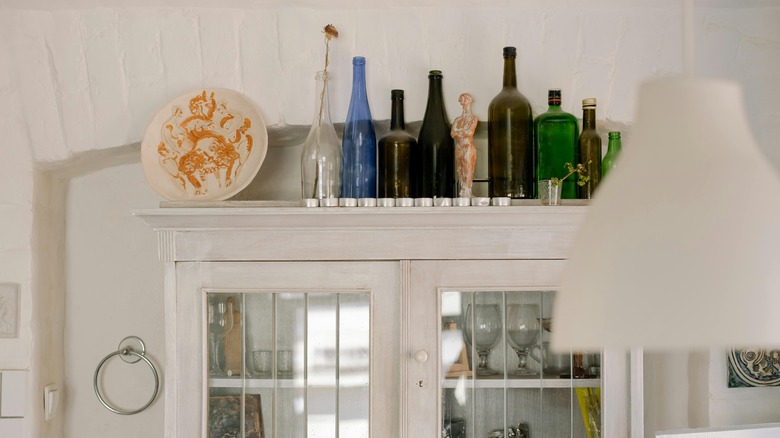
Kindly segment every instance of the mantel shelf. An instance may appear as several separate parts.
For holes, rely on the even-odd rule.
[[[587,209],[587,200],[565,200],[561,206],[540,206],[538,200],[513,201],[513,206],[499,207],[495,206],[483,207],[319,207],[309,208],[295,206],[295,202],[275,201],[230,201],[203,203],[183,202],[163,202],[160,209],[134,210],[132,214],[140,217],[156,230],[228,229],[289,228],[311,227],[322,228],[380,228],[393,227],[402,228],[451,227],[468,226],[472,227],[537,226],[578,226],[581,218]]]
[[[588,209],[586,201],[572,200],[559,206],[541,206],[538,200],[513,201],[513,206],[465,207],[296,207],[277,202],[164,203],[164,208],[133,211],[158,233],[161,261],[260,261],[367,260],[448,259],[457,254],[473,259],[564,259]]]

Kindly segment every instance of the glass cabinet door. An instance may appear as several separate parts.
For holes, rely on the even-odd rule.
[[[198,266],[176,268],[198,272],[198,284],[181,283],[178,307],[200,309],[201,319],[180,320],[180,332],[196,326],[201,328],[200,346],[203,360],[198,370],[185,360],[177,376],[184,391],[177,395],[183,430],[199,417],[201,426],[191,436],[210,438],[387,437],[398,437],[399,373],[399,337],[397,327],[400,303],[399,270],[397,262],[316,262],[232,263],[203,263]],[[199,411],[191,398],[202,401]],[[184,358],[188,347],[181,346]]]
[[[441,388],[442,436],[448,438],[483,437],[558,437],[593,438],[601,436],[600,367],[600,354],[557,352],[550,349],[549,337],[554,324],[550,317],[556,292],[530,290],[480,291],[441,290],[441,296]]]
[[[244,292],[238,293],[208,292],[209,363],[208,436],[218,438],[226,436],[257,437],[365,437],[369,436],[370,322],[370,292]]]
[[[424,430],[424,436],[438,436],[447,438],[532,437],[610,438],[627,436],[628,399],[627,362],[623,356],[598,352],[559,352],[550,348],[550,335],[556,324],[551,318],[557,294],[556,286],[565,263],[561,260],[492,260],[488,261],[412,261],[411,278],[411,296],[415,304],[410,307],[405,339],[411,357],[419,360],[409,361],[410,380],[418,384],[408,388],[408,399],[415,400],[405,413],[410,423],[405,436],[413,436],[413,430]],[[604,381],[603,374],[616,370],[609,379]],[[609,359],[605,368],[601,357]],[[428,417],[420,413],[427,409]]]

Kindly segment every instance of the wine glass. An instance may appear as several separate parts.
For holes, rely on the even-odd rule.
[[[507,334],[508,342],[516,352],[518,356],[518,368],[511,374],[514,376],[525,376],[537,374],[527,368],[527,359],[530,348],[537,342],[540,333],[539,310],[539,306],[534,304],[511,304],[507,306]]]
[[[476,372],[476,376],[489,376],[499,374],[498,371],[491,369],[487,366],[487,358],[490,351],[500,336],[502,328],[500,310],[498,304],[476,304],[474,314],[472,317],[472,305],[467,306],[465,329],[466,342],[471,344],[473,335],[473,339],[479,359],[479,363]]]

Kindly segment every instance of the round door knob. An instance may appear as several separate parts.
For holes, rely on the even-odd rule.
[[[419,363],[425,363],[428,359],[428,354],[426,351],[422,350],[418,350],[414,355],[415,360]]]

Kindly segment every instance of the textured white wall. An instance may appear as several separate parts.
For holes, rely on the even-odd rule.
[[[680,19],[675,0],[666,0],[642,7],[622,6],[622,2],[599,2],[584,8],[578,2],[562,1],[563,7],[408,8],[329,10],[289,7],[268,9],[155,9],[12,12],[13,45],[24,97],[23,108],[36,161],[60,161],[80,152],[122,145],[137,141],[154,112],[171,98],[200,86],[237,88],[258,102],[269,125],[308,124],[312,116],[313,75],[322,65],[325,53],[321,28],[330,21],[339,27],[342,36],[331,43],[332,110],[335,121],[345,119],[351,81],[351,56],[366,55],[369,99],[376,119],[389,119],[389,89],[406,88],[408,119],[422,119],[427,92],[427,71],[436,68],[444,71],[446,99],[454,114],[458,94],[468,90],[476,97],[474,112],[484,120],[488,103],[501,86],[502,46],[517,45],[519,52],[519,85],[539,110],[546,106],[546,88],[562,87],[566,108],[579,113],[578,101],[584,97],[599,96],[601,117],[617,120],[630,120],[638,81],[651,76],[680,70]]]
[[[119,342],[127,336],[134,335],[144,340],[148,356],[156,365],[163,380],[164,351],[163,268],[157,257],[155,233],[139,220],[128,213],[131,208],[155,208],[160,199],[150,187],[134,183],[144,179],[140,163],[107,168],[70,180],[66,220],[67,247],[66,254],[67,265],[65,306],[67,314],[64,333],[66,379],[64,436],[76,438],[101,437],[159,437],[163,435],[164,398],[161,393],[155,404],[142,413],[131,416],[118,416],[102,407],[96,397],[92,385],[95,368],[104,357],[117,349]],[[153,376],[146,363],[128,364],[115,357],[104,365],[102,384],[103,393],[115,406],[128,410],[137,409],[147,402],[153,391]]]
[[[150,1],[134,9],[97,8],[94,0],[64,2],[73,9],[23,10],[18,8],[48,8],[51,2],[8,2],[17,9],[0,9],[0,131],[4,134],[0,144],[0,280],[22,283],[22,328],[19,340],[0,340],[0,368],[32,368],[30,437],[59,436],[42,425],[39,388],[58,373],[43,373],[40,362],[47,359],[66,369],[66,436],[95,437],[110,429],[112,437],[138,437],[125,417],[111,416],[97,404],[87,378],[99,358],[132,328],[163,327],[161,314],[140,324],[135,311],[113,314],[114,329],[94,334],[118,302],[132,306],[153,305],[160,296],[148,257],[155,257],[154,234],[126,216],[129,209],[153,205],[157,199],[133,165],[78,178],[72,184],[68,201],[67,301],[66,320],[65,358],[39,350],[52,343],[52,328],[46,326],[48,308],[39,304],[33,317],[33,303],[48,300],[47,278],[34,279],[34,238],[44,241],[58,236],[33,235],[33,216],[47,210],[33,207],[33,167],[67,166],[102,149],[107,151],[139,141],[152,114],[169,99],[194,88],[220,86],[241,90],[258,103],[268,125],[308,124],[312,115],[313,75],[323,61],[322,25],[331,22],[339,28],[342,37],[332,43],[332,111],[335,122],[345,119],[351,81],[351,56],[366,55],[369,98],[375,119],[389,118],[389,89],[405,88],[407,120],[421,119],[427,92],[427,70],[443,69],[450,118],[456,115],[458,93],[470,90],[476,97],[474,111],[484,121],[487,104],[500,87],[502,46],[517,45],[520,89],[532,100],[536,113],[543,111],[547,87],[563,87],[565,109],[579,115],[578,100],[592,95],[599,99],[599,118],[631,122],[637,83],[646,78],[681,70],[680,2],[676,0],[638,1],[603,0],[584,2],[574,0],[513,2],[497,0],[470,7],[464,0],[437,7],[436,1],[405,2],[402,7],[387,7],[384,2],[338,0],[325,6],[301,0],[295,8],[282,3],[234,2],[231,9],[154,8]],[[773,163],[780,164],[778,105],[780,98],[780,7],[773,1],[701,0],[696,1],[696,65],[699,73],[735,79],[743,84],[750,117],[759,142]],[[714,424],[754,421],[749,404],[778,404],[778,390],[735,393],[720,390],[715,376],[705,385],[673,373],[685,361],[676,356],[672,361],[656,360],[662,370],[655,383],[678,382],[660,392],[658,413],[667,400],[708,400],[710,408],[702,415]],[[125,282],[139,279],[148,285],[112,298],[108,291],[108,275],[89,276],[92,268],[82,260],[111,246],[116,236],[138,242],[131,253],[111,253],[102,269]],[[268,162],[290,170],[297,165],[288,150],[272,151]],[[680,409],[659,419],[659,426],[684,427],[689,415]],[[162,403],[158,402],[146,416],[151,429],[160,425]],[[162,352],[160,329],[144,338]],[[712,355],[712,363],[723,365],[722,356]],[[160,436],[160,430],[144,429],[149,436]],[[139,302],[123,303],[129,295]],[[285,171],[263,168],[260,173]]]

